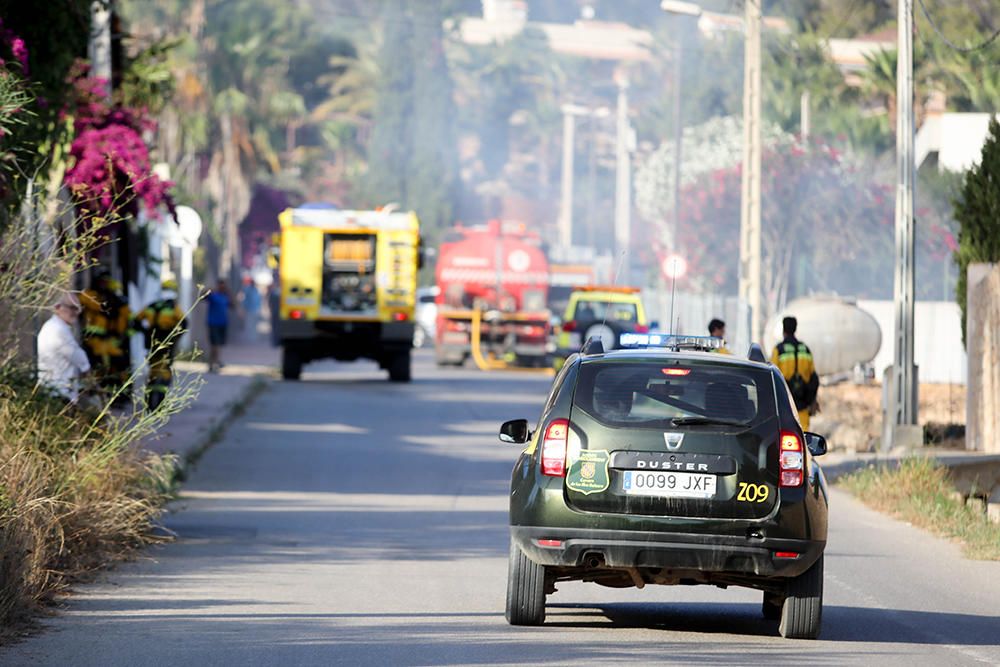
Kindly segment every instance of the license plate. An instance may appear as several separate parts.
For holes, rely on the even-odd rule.
[[[635,495],[665,497],[706,499],[714,497],[716,490],[717,479],[716,475],[676,472],[623,471],[623,492],[628,495]]]

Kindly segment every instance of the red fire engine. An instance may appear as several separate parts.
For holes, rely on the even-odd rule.
[[[440,246],[436,271],[437,284],[439,288],[435,349],[438,365],[461,365],[472,353],[473,315],[477,315],[481,322],[481,348],[485,355],[520,365],[541,366],[545,361],[550,312],[547,308],[549,268],[540,237],[525,230],[524,224],[492,221],[482,226],[455,228]]]

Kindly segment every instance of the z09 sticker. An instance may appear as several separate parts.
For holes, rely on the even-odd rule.
[[[748,502],[756,502],[761,503],[766,501],[769,496],[769,487],[764,484],[756,484],[741,482],[739,484],[739,492],[737,496],[737,501]]]

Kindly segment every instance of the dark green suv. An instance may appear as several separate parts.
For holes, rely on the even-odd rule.
[[[633,348],[604,353],[599,342],[570,357],[555,379],[534,433],[524,418],[504,423],[499,436],[505,442],[528,443],[513,469],[510,497],[511,542],[506,609],[507,620],[514,625],[538,625],[545,620],[545,598],[560,581],[583,580],[613,587],[690,584],[749,587],[763,591],[763,616],[777,620],[783,637],[815,638],[820,630],[828,504],[824,476],[812,458],[827,451],[823,437],[802,431],[784,379],[755,344],[746,359],[712,351],[721,340],[628,333]]]

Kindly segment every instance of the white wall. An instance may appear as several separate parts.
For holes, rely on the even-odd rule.
[[[966,353],[961,341],[960,309],[955,302],[919,301],[915,305],[915,326],[914,357],[919,369],[919,382],[965,384],[967,376]],[[882,330],[882,346],[873,363],[876,371],[876,377],[880,378],[884,369],[893,363],[895,348],[894,334],[895,328],[895,314],[893,301],[858,301],[857,305],[874,316]]]

